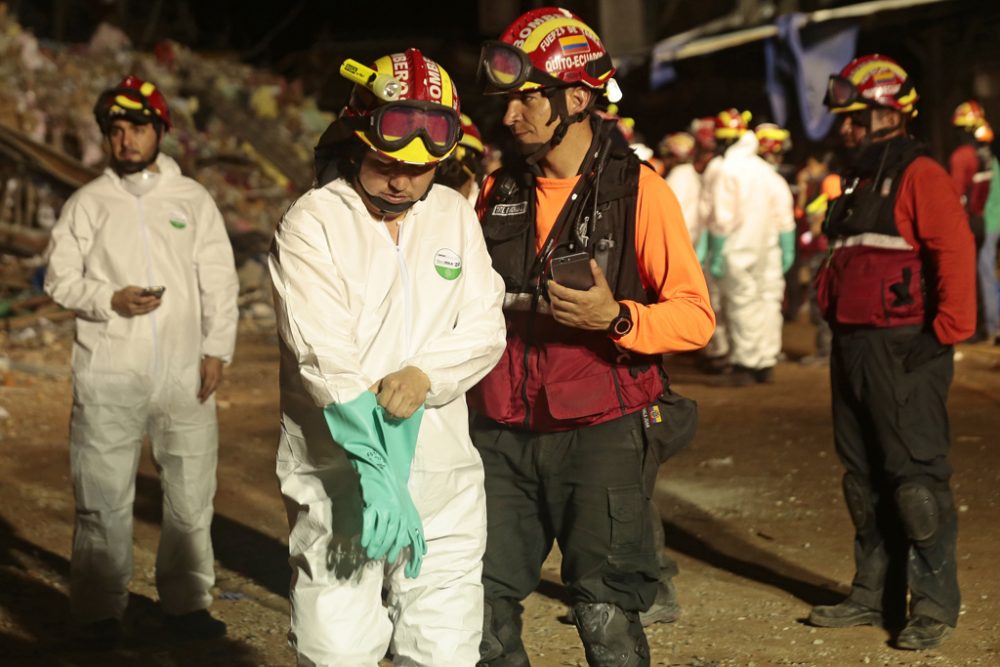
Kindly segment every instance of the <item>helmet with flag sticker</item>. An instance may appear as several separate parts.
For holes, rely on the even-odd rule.
[[[611,102],[617,102],[621,92],[612,78],[616,70],[603,43],[596,33],[576,15],[564,9],[553,7],[544,7],[527,12],[515,20],[497,40],[484,43],[480,59],[481,72],[487,81],[486,93],[498,93],[574,85],[583,85],[593,89],[605,89]]]
[[[891,109],[907,115],[915,115],[915,105],[919,98],[912,81],[905,70],[892,58],[878,54],[871,54],[854,59],[837,74],[830,76],[824,103],[832,113],[847,113],[875,108]]]
[[[461,137],[459,96],[450,75],[439,65],[413,47],[402,53],[393,53],[377,59],[372,67],[368,68],[351,61],[356,66],[345,73],[347,62],[340,72],[356,84],[347,105],[342,111],[338,120],[354,131],[355,136],[374,150],[394,160],[417,165],[434,164],[449,156],[454,150]]]
[[[145,81],[135,76],[128,75],[117,86],[106,90],[100,94],[94,108],[95,119],[103,134],[108,134],[113,120],[119,118],[138,124],[155,123],[168,131],[172,126],[169,110],[165,97],[155,84],[149,81]]]

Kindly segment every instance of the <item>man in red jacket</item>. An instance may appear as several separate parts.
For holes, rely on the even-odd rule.
[[[953,373],[952,345],[968,337],[975,328],[975,246],[961,202],[949,176],[906,131],[918,97],[912,82],[900,65],[886,56],[870,55],[856,59],[830,79],[826,104],[843,118],[840,135],[854,158],[844,173],[844,194],[832,203],[825,226],[832,252],[818,278],[819,303],[834,332],[831,371],[835,448],[846,469],[843,485],[846,502],[856,530],[854,545],[856,572],[849,597],[837,605],[814,607],[808,620],[821,628],[881,624],[893,629],[907,619],[894,644],[901,649],[924,649],[940,645],[957,622],[960,604],[956,560],[957,517],[949,484],[947,396]]]

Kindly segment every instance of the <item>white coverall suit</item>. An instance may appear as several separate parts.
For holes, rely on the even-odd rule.
[[[676,196],[693,246],[697,247],[699,240],[704,232],[704,222],[700,210],[700,202],[702,190],[702,177],[691,163],[683,163],[676,166],[667,174],[666,181]]]
[[[725,269],[719,284],[727,319],[731,363],[751,369],[773,368],[781,351],[783,320],[781,310],[784,293],[784,281],[779,233],[795,230],[792,194],[788,185],[772,166],[757,155],[758,141],[753,132],[747,132],[727,150],[711,190],[712,213],[708,229],[712,233],[726,238],[722,251]]]
[[[214,576],[210,531],[215,490],[218,435],[214,397],[199,404],[200,366],[203,355],[231,361],[236,338],[238,284],[232,250],[220,212],[205,188],[182,174],[174,160],[162,154],[156,160],[160,173],[152,190],[140,196],[129,193],[111,168],[70,197],[52,233],[45,290],[57,303],[78,313],[73,351],[73,405],[70,432],[71,469],[77,506],[72,554],[71,607],[76,620],[86,623],[123,616],[132,569],[132,520],[135,480],[144,432],[149,434],[163,492],[163,522],[156,563],[156,581],[162,607],[166,614],[181,614],[209,607]],[[151,313],[123,318],[111,308],[112,293],[129,286],[166,286],[161,305]]]
[[[397,665],[472,666],[478,661],[483,612],[481,574],[486,525],[483,465],[468,435],[468,413],[463,394],[495,365],[505,345],[506,330],[501,308],[504,286],[492,266],[474,210],[459,193],[437,184],[400,221],[398,247],[392,240],[384,223],[372,218],[356,191],[342,178],[304,194],[286,213],[276,232],[269,260],[280,336],[282,428],[277,457],[277,473],[289,515],[292,613],[290,639],[303,666],[374,667],[390,647]],[[367,561],[359,544],[362,508],[358,478],[343,449],[332,440],[322,412],[326,404],[350,402],[383,377],[408,365],[421,369],[431,381],[411,469],[409,492],[422,520],[428,550],[417,579],[404,578],[402,556],[396,564]],[[387,588],[387,609],[380,595]]]
[[[709,273],[707,265],[703,265],[711,306],[716,315],[716,328],[704,352],[709,359],[720,359],[725,357],[729,354],[730,348],[727,326],[727,320],[720,288],[717,280]],[[707,233],[712,227],[713,204],[712,193],[722,166],[723,156],[717,155],[710,160],[701,176],[701,189],[699,194],[698,219],[702,234]]]

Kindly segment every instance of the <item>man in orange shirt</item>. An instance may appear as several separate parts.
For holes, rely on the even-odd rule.
[[[592,114],[598,94],[616,91],[611,60],[598,36],[571,12],[547,7],[521,15],[498,40],[483,45],[482,64],[490,92],[506,94],[505,121],[521,152],[487,180],[478,207],[493,265],[506,283],[507,348],[497,367],[468,395],[476,413],[471,437],[485,462],[488,521],[484,574],[486,605],[481,664],[493,667],[529,664],[521,639],[521,601],[538,586],[542,564],[555,541],[562,552],[562,576],[572,598],[574,619],[590,665],[650,665],[649,649],[638,614],[655,603],[659,574],[650,506],[658,459],[658,434],[664,433],[662,353],[702,348],[713,332],[714,320],[705,283],[676,200],[664,180],[610,140],[611,125]],[[568,256],[583,253],[585,259],[564,275],[556,267]]]
[[[831,242],[831,255],[818,277],[818,299],[834,335],[830,366],[835,448],[846,470],[843,480],[844,495],[855,529],[854,549],[856,572],[848,598],[838,604],[813,607],[808,621],[822,628],[877,624],[893,629],[906,622],[894,641],[897,648],[919,650],[940,645],[957,622],[960,605],[956,559],[957,517],[950,486],[947,398],[953,374],[952,345],[970,336],[975,326],[975,247],[959,198],[947,174],[906,131],[918,98],[914,85],[900,65],[884,55],[858,57],[830,79],[826,103],[834,113],[842,114],[841,138],[852,153],[852,162],[844,171],[843,194],[831,203],[825,230]]]

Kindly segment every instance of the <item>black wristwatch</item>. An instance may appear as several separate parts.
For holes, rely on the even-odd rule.
[[[619,303],[619,314],[613,319],[608,328],[608,334],[613,340],[617,340],[626,335],[633,329],[633,323],[630,310],[624,303]]]

